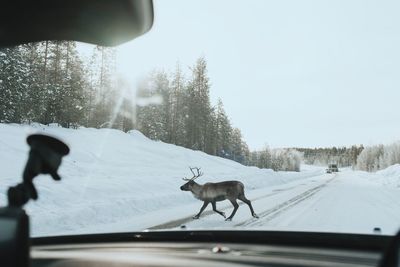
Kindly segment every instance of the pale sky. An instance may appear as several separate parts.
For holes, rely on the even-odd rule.
[[[385,143],[400,139],[400,1],[361,1],[342,0],[329,1],[317,0],[313,1],[217,0],[155,0],[155,22],[151,32],[118,48],[118,68],[132,84],[153,69],[173,70],[178,60],[186,72],[199,56],[207,58],[210,81],[212,102],[216,103],[217,98],[221,98],[233,125],[241,129],[245,139],[251,149],[261,149],[266,143],[272,147],[308,147],[341,145]]]

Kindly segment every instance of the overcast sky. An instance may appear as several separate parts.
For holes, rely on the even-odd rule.
[[[178,60],[186,71],[200,55],[206,57],[208,64],[212,102],[221,98],[234,126],[240,128],[251,149],[258,149],[267,144],[273,147],[307,147],[340,145],[386,143],[400,138],[400,1],[349,1],[320,1],[264,1],[201,0],[195,1],[173,0],[155,0],[155,21],[153,29],[146,35],[119,47],[118,65],[121,72],[133,83],[154,68],[173,70]]]

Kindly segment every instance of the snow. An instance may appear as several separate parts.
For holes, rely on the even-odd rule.
[[[373,178],[375,181],[387,186],[394,187],[400,187],[400,164],[395,164],[383,170],[379,171],[376,172],[376,177]]]
[[[23,168],[27,158],[28,147],[25,140],[28,134],[39,132],[58,137],[70,146],[72,152],[64,159],[60,171],[62,182],[56,182],[44,175],[35,179],[39,194],[39,200],[30,202],[26,207],[28,212],[32,217],[32,231],[35,236],[62,234],[69,234],[142,230],[170,219],[191,215],[198,209],[199,203],[190,193],[180,191],[179,187],[184,183],[181,178],[191,175],[188,166],[199,166],[205,174],[199,179],[200,183],[228,180],[239,180],[244,183],[247,192],[262,188],[280,185],[319,174],[324,171],[320,168],[312,168],[300,173],[280,172],[252,167],[247,167],[235,162],[177,146],[150,140],[138,131],[122,132],[118,130],[85,128],[75,129],[66,129],[54,124],[47,126],[36,124],[30,125],[0,124],[0,167],[3,171],[0,183],[0,206],[6,203],[6,189],[20,181]]]
[[[392,188],[399,188],[400,190],[400,164],[395,164],[393,165],[388,167],[382,170],[380,170],[375,172],[369,173],[362,171],[356,171],[355,173],[358,177],[362,177],[364,179],[368,181],[385,187]]]
[[[244,166],[235,162],[173,145],[150,140],[138,131],[122,132],[117,130],[84,128],[66,129],[55,124],[48,126],[37,124],[30,125],[0,124],[0,205],[6,205],[6,189],[20,181],[23,168],[27,158],[28,147],[25,140],[28,134],[39,132],[55,136],[68,143],[72,151],[64,160],[60,170],[62,181],[56,182],[46,175],[35,179],[39,194],[39,200],[30,202],[26,208],[31,217],[32,231],[34,236],[107,232],[141,231],[147,229],[179,229],[183,224],[188,229],[250,229],[373,233],[374,228],[379,227],[382,234],[395,234],[400,227],[400,165],[394,165],[384,170],[373,173],[354,171],[350,168],[342,169],[336,174],[324,174],[324,168],[304,165],[301,172],[275,172],[271,170]],[[187,166],[199,166],[205,174],[197,181],[201,183],[228,180],[239,180],[244,183],[246,195],[252,202],[259,219],[251,218],[248,206],[241,204],[232,222],[227,222],[208,207],[198,221],[190,218],[200,210],[201,203],[190,194],[178,189],[184,183],[181,178],[191,175]],[[232,210],[231,204],[227,201],[217,203],[217,208],[229,215]]]

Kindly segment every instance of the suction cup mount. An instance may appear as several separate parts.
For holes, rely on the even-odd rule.
[[[57,172],[62,161],[62,157],[70,153],[67,145],[61,141],[53,137],[39,134],[33,134],[26,139],[30,147],[29,157],[23,173],[23,182],[13,187],[10,187],[8,191],[8,206],[21,207],[27,203],[31,199],[37,200],[38,196],[37,191],[33,183],[33,179],[40,174],[49,174],[55,180],[60,180],[61,178]]]

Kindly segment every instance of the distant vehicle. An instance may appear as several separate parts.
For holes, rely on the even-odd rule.
[[[326,168],[326,173],[340,172],[339,171],[337,164],[329,164],[327,170]]]

